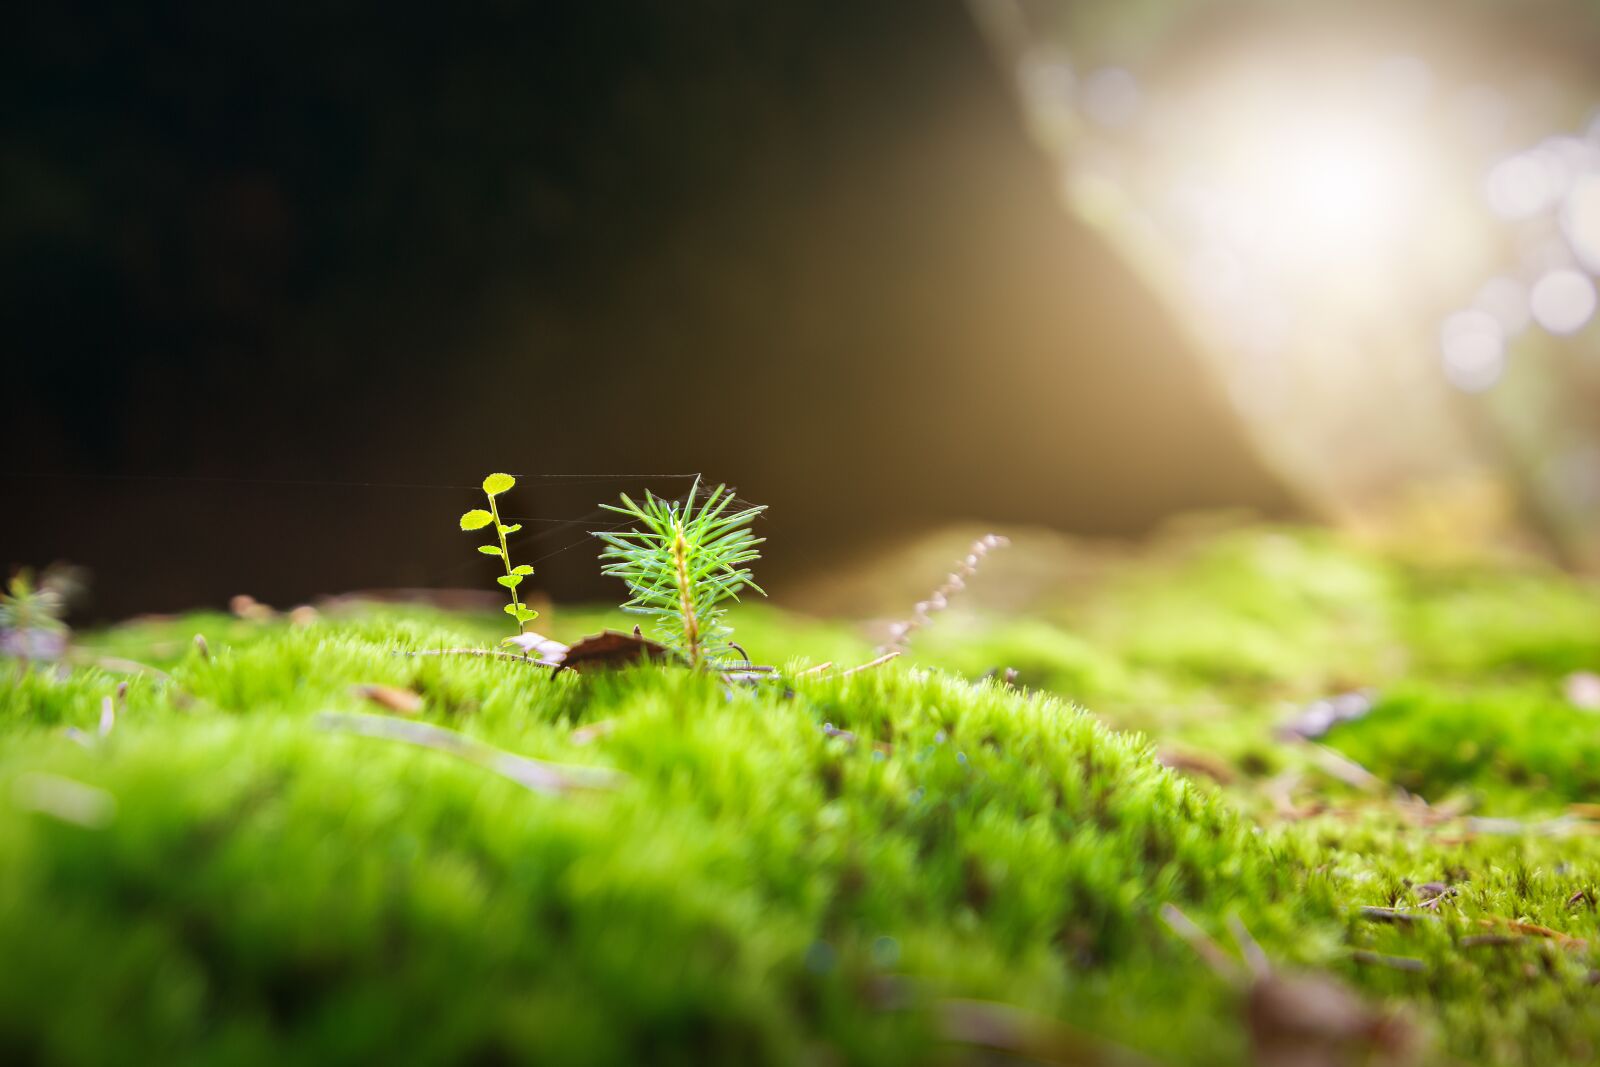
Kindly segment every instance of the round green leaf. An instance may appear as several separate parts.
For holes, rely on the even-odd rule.
[[[512,604],[508,604],[503,607],[504,612],[508,614],[508,615],[517,616],[520,605]],[[527,620],[518,620],[522,622]]]
[[[526,564],[514,566],[512,573],[520,575],[530,575],[534,573],[534,568]]]
[[[520,623],[530,621],[538,617],[538,612],[519,604],[513,613]]]
[[[509,490],[515,485],[515,478],[505,473],[495,473],[486,477],[482,484],[483,491],[490,497],[496,496]]]
[[[522,530],[522,524],[518,523],[509,525],[501,525],[498,527],[500,534],[513,534]]]
[[[497,557],[502,555],[500,547],[492,545],[487,545],[483,546],[479,546],[477,550],[481,553],[486,555],[497,556]]]
[[[514,574],[507,576],[500,576],[496,578],[497,582],[506,588],[513,589],[520,585],[523,579],[521,575]]]
[[[481,509],[472,509],[463,514],[460,519],[460,529],[464,531],[471,531],[483,528],[493,520],[489,511]]]

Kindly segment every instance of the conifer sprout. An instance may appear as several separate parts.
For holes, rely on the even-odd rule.
[[[506,573],[495,580],[509,591],[511,602],[502,609],[516,621],[519,635],[525,631],[526,623],[537,617],[537,613],[520,600],[518,589],[525,577],[533,573],[533,568],[526,564],[513,566],[509,559],[506,536],[521,531],[521,524],[504,524],[499,516],[496,498],[515,486],[515,477],[502,473],[492,473],[484,479],[482,486],[490,508],[469,510],[460,517],[460,530],[473,531],[493,525],[498,543],[478,547],[480,553],[501,558]]]
[[[701,497],[698,477],[684,503],[660,499],[647,491],[643,505],[622,494],[621,505],[601,505],[636,522],[636,528],[620,533],[598,531],[594,534],[608,546],[601,553],[604,575],[623,578],[632,597],[622,606],[628,611],[653,617],[655,636],[694,667],[715,666],[733,652],[730,627],[725,622],[727,603],[747,588],[766,595],[753,581],[747,565],[760,557],[756,547],[765,539],[755,537],[748,525],[765,509],[764,505],[730,511],[736,497],[722,484]]]
[[[22,569],[14,574],[0,596],[0,655],[15,656],[25,666],[33,659],[55,660],[65,651],[68,628],[62,620],[72,588],[72,578],[68,572],[52,568],[37,583],[30,569]]]

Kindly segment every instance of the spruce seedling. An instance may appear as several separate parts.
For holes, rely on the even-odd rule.
[[[515,486],[515,478],[505,473],[492,473],[481,483],[489,505],[488,509],[471,509],[460,517],[460,530],[475,531],[493,525],[498,544],[481,545],[478,549],[480,553],[501,558],[506,574],[496,578],[497,582],[509,591],[511,602],[502,609],[516,621],[519,635],[524,632],[526,623],[537,617],[537,612],[529,608],[519,599],[518,588],[525,578],[533,573],[533,568],[527,564],[513,566],[509,559],[506,536],[521,530],[521,524],[504,524],[499,516],[496,498]]]
[[[747,564],[760,558],[755,546],[765,540],[754,536],[748,526],[765,506],[729,511],[735,497],[721,484],[697,502],[700,485],[698,477],[684,503],[660,499],[647,491],[643,505],[622,494],[621,505],[601,505],[638,523],[636,528],[623,533],[595,532],[608,547],[601,554],[604,575],[623,578],[631,595],[623,610],[653,616],[656,637],[696,668],[716,663],[731,653],[731,629],[725,622],[726,605],[747,588],[766,595],[752,580]]]
[[[37,583],[31,571],[24,567],[15,573],[0,596],[0,654],[17,656],[25,666],[32,659],[56,659],[65,648],[68,629],[62,620],[72,588],[72,579],[68,572],[53,568]]]

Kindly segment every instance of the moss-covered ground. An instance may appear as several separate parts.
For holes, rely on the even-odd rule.
[[[1170,903],[1230,951],[1242,925],[1280,974],[1318,974],[1353,991],[1387,1027],[1328,1022],[1351,1054],[1446,1063],[1579,1064],[1599,1056],[1600,839],[1600,715],[1571,700],[1574,673],[1600,669],[1600,596],[1593,587],[1524,561],[1445,561],[1359,548],[1322,531],[1242,528],[1095,560],[1090,580],[1040,592],[1025,611],[984,609],[981,595],[936,617],[901,660],[849,676],[803,668],[870,660],[874,643],[862,626],[749,607],[736,619],[741,644],[783,676],[750,688],[661,667],[555,678],[523,661],[401,653],[495,642],[497,619],[414,607],[348,606],[296,622],[201,614],[80,634],[70,666],[8,666],[0,692],[0,1063],[965,1063],[996,1050],[1053,1062],[1289,1063],[1271,1040],[1317,1003],[1273,1007],[1173,932],[1161,909]],[[431,723],[482,743],[474,759],[359,732],[373,723]],[[495,771],[497,752],[550,761],[577,789],[540,793]],[[1360,690],[1336,706],[1357,713],[1310,741],[1283,732],[1321,700]],[[568,639],[617,618],[560,608],[534,626]],[[420,695],[420,711],[394,711],[359,691],[380,684]],[[116,722],[99,731],[107,696]]]

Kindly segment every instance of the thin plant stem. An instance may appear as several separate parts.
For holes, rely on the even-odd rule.
[[[693,589],[688,572],[687,559],[687,544],[685,540],[681,521],[674,521],[673,560],[683,622],[686,654],[692,667],[700,667],[702,655],[700,644],[698,622],[693,603]]]
[[[513,576],[512,566],[509,561],[507,545],[494,494],[486,494],[490,505],[490,511],[500,549],[500,555],[507,578]],[[509,590],[512,607],[520,607],[520,602],[517,588],[513,585]],[[525,625],[519,613],[513,616],[517,622],[519,635],[525,632]]]

